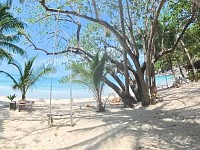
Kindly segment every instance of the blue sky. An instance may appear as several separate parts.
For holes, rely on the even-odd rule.
[[[12,1],[14,2],[12,8],[11,13],[25,23],[25,29],[30,36],[32,41],[35,43],[37,47],[46,49],[46,50],[50,52],[57,51],[61,51],[61,50],[57,48],[55,49],[55,36],[51,37],[52,38],[46,37],[46,38],[40,35],[46,34],[45,33],[45,28],[54,29],[59,28],[55,24],[49,25],[51,24],[46,25],[45,23],[36,23],[32,24],[27,21],[30,16],[35,10],[25,6],[26,4],[19,4],[18,1]],[[52,64],[53,55],[51,55],[47,56],[44,52],[34,50],[32,46],[23,39],[20,41],[22,42],[15,44],[27,51],[27,55],[22,57],[16,54],[14,54],[14,58],[18,61],[23,64],[23,62],[29,58],[33,57],[38,54],[38,56],[34,65],[39,66],[44,63],[45,64]],[[54,76],[59,77],[61,77],[68,73],[65,70],[65,66],[61,64],[63,63],[61,62],[70,61],[63,56],[55,56],[55,61],[53,65],[54,65],[57,69],[56,75],[55,73]],[[8,66],[5,60],[1,62],[1,69],[8,72],[13,72],[13,68],[9,64]],[[2,3],[5,3],[5,0],[2,0]],[[16,13],[17,9],[20,13]],[[33,4],[34,7],[31,8],[37,8]],[[40,32],[44,32],[40,34]]]
[[[46,12],[42,8],[38,9],[39,2],[35,2],[31,4],[33,6],[31,7],[30,8],[30,3],[26,4],[25,2],[23,5],[18,3],[18,0],[15,0],[13,4],[13,8],[11,11],[15,16],[21,20],[26,24],[26,28],[27,34],[29,34],[31,38],[31,40],[35,43],[37,47],[42,48],[49,51],[50,52],[56,51],[60,51],[64,50],[60,48],[60,49],[56,48],[55,50],[55,38],[54,34],[51,38],[49,38],[52,34],[49,36],[44,36],[45,34],[47,35],[51,32],[53,32],[57,30],[64,30],[67,32],[68,36],[72,34],[74,32],[76,32],[76,26],[64,23],[66,24],[59,23],[57,26],[54,19],[54,21],[48,21],[48,22],[44,19],[43,19],[41,24],[41,22],[33,23],[29,23],[36,21],[33,19],[37,18],[42,17],[41,14]],[[22,42],[17,44],[22,48],[27,51],[28,57],[32,57],[36,55],[38,55],[38,59],[36,61],[35,66],[39,66],[43,63],[47,64],[48,63],[52,63],[52,57],[54,56],[47,56],[44,52],[40,51],[35,51],[32,46],[31,48],[29,43],[27,43],[22,40]],[[59,77],[66,75],[67,73],[63,64],[62,66],[62,62],[70,61],[71,58],[68,59],[66,56],[56,56],[55,58],[55,62],[54,64],[57,69],[57,73],[53,75]],[[14,69],[7,65],[7,62],[3,61],[1,66],[4,70],[9,72],[13,70]],[[22,57],[18,55],[15,55],[15,59],[21,62],[23,62],[27,59],[26,57]],[[67,45],[66,41],[63,41],[64,45],[63,46]],[[143,61],[143,55],[140,56],[141,60]],[[86,21],[81,21],[81,23],[86,23]],[[67,37],[64,33],[60,34]],[[33,16],[32,18],[29,16]],[[29,7],[26,6],[29,5]],[[47,34],[45,33],[48,32]]]

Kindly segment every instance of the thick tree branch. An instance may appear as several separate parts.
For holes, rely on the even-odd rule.
[[[129,5],[128,0],[126,0],[128,15],[129,21],[129,25],[128,29],[129,29],[132,42],[133,45],[132,45],[134,48],[137,59],[139,59],[139,53],[136,41],[134,36],[133,29],[133,23],[131,17]]]
[[[78,23],[77,26],[78,24],[77,30],[77,34],[76,32],[77,36],[78,47],[80,47],[80,37],[81,25],[79,21]]]
[[[115,29],[115,28],[105,21],[93,18],[86,15],[83,15],[76,12],[75,11],[63,10],[58,9],[50,8],[46,5],[46,1],[45,0],[41,0],[40,2],[42,6],[43,6],[46,11],[55,12],[56,12],[72,15],[79,17],[80,17],[87,20],[101,25],[108,29],[115,35],[122,47],[126,50],[133,61],[137,69],[140,69],[140,65],[138,60],[135,55],[134,55],[129,47],[124,40],[123,36],[121,36],[121,34],[116,30]],[[138,73],[141,74],[140,70],[138,70]]]
[[[94,40],[98,41],[104,44],[104,48],[112,48],[121,53],[122,55],[122,51],[119,47],[115,46],[112,45],[108,43],[104,40],[101,38],[95,38]]]
[[[162,0],[158,8],[154,21],[152,27],[150,38],[149,42],[149,46],[148,49],[151,50],[152,42],[155,35],[158,24],[158,18],[160,14],[160,12],[165,2],[165,0]]]
[[[94,9],[96,19],[99,19],[98,11],[97,8],[96,1],[94,0],[92,0],[92,2]]]
[[[107,85],[113,89],[114,89],[115,92],[119,95],[121,95],[123,92],[121,89],[112,82],[106,78],[105,77],[104,81]]]
[[[90,54],[90,53],[79,47],[68,47],[64,50],[59,52],[48,52],[47,50],[40,48],[37,47],[34,43],[25,33],[21,33],[25,38],[25,39],[32,44],[30,45],[34,47],[34,51],[35,50],[41,51],[47,54],[48,55],[57,55],[65,53],[67,53],[71,52],[79,55],[83,55],[85,59],[86,58],[87,60],[91,60],[93,57],[94,56]]]
[[[200,9],[200,1],[198,0],[193,0],[193,1]]]
[[[125,91],[125,87],[123,83],[115,73],[113,73],[109,74],[112,76],[119,85],[122,90]]]
[[[192,14],[190,18],[185,25],[183,29],[179,35],[179,36],[172,47],[173,48],[171,48],[167,50],[161,51],[160,53],[156,52],[154,62],[155,63],[163,56],[169,53],[172,53],[176,48],[178,44],[182,38],[187,29],[192,22],[193,24],[193,22],[195,18],[196,13],[198,9],[195,5],[193,5],[192,12]],[[146,68],[146,64],[144,63],[141,68],[142,72],[144,72]]]
[[[136,59],[133,57],[135,57],[131,52],[130,48],[128,46],[121,35],[116,29],[115,31],[115,28],[105,21],[93,18],[86,15],[83,15],[76,12],[75,11],[63,10],[51,8],[50,9],[47,5],[46,7],[46,2],[45,0],[41,0],[40,2],[42,6],[43,6],[46,11],[54,12],[58,12],[62,13],[76,16],[80,17],[89,21],[91,21],[95,23],[99,24],[110,30],[116,37],[119,41],[119,42],[125,49],[128,53],[132,59]]]

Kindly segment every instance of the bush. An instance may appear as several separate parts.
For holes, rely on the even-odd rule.
[[[200,77],[200,71],[197,71],[196,75],[195,73],[194,75],[193,71],[190,71],[189,70],[188,75],[189,80],[193,82],[194,80],[197,81]]]

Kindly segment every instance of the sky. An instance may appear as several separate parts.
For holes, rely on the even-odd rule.
[[[61,41],[55,36],[54,31],[58,31],[60,35],[61,35],[66,38],[67,38],[75,32],[76,32],[76,26],[69,24],[55,23],[55,19],[54,21],[49,21],[48,22],[46,18],[44,18],[38,22],[35,20],[35,18],[39,18],[44,17],[40,14],[45,13],[44,9],[40,8],[38,10],[38,2],[33,3],[30,5],[29,3],[19,4],[19,0],[13,0],[13,3],[11,11],[13,15],[20,19],[21,21],[25,23],[25,28],[27,32],[28,35],[30,35],[31,39],[37,47],[42,48],[50,52],[56,51],[62,51],[65,46],[67,45],[66,41]],[[57,72],[53,76],[60,77],[67,75],[67,71],[65,71],[65,66],[61,64],[63,63],[61,62],[69,62],[72,58],[61,55],[55,57],[55,61],[56,62],[52,63],[53,56],[51,55],[47,56],[44,52],[34,50],[30,45],[30,43],[25,42],[24,38],[19,44],[18,42],[18,46],[22,47],[26,51],[29,58],[38,55],[35,64],[35,66],[40,66],[42,63],[54,65],[57,69]],[[10,72],[14,69],[8,66],[6,61],[3,61],[1,65],[2,70],[4,70],[8,72]],[[28,58],[26,57],[22,57],[18,55],[14,55],[15,59],[22,63]],[[56,46],[55,46],[57,42],[61,43],[61,49]],[[85,24],[86,22],[81,20],[81,23]],[[143,55],[141,55],[141,59],[143,63]],[[6,0],[2,0],[3,3]],[[62,15],[58,16],[62,18]],[[33,16],[32,18],[29,16]],[[34,23],[32,22],[36,22],[38,23]]]
[[[26,4],[19,4],[17,0],[14,0],[12,6],[11,13],[25,24],[25,29],[27,34],[30,35],[31,39],[37,47],[42,48],[50,52],[54,52],[61,51],[61,49],[57,48],[56,47],[55,40],[59,39],[56,39],[53,33],[52,33],[50,38],[48,35],[45,39],[42,35],[46,34],[45,33],[46,28],[50,30],[48,32],[53,32],[53,30],[59,30],[59,24],[49,24],[47,21],[47,24],[43,23],[28,23],[31,22],[31,19],[27,19],[31,16],[30,15],[34,14],[35,8],[37,8],[36,6],[31,8],[30,7],[26,7]],[[61,64],[64,62],[70,61],[70,57],[68,60],[66,57],[59,55],[54,57],[54,64],[53,61],[53,55],[48,55],[48,56],[43,52],[34,50],[30,43],[25,42],[24,38],[22,38],[21,42],[16,44],[17,45],[22,48],[27,52],[27,55],[26,55],[22,57],[16,54],[13,55],[16,60],[23,64],[27,59],[35,56],[38,55],[36,60],[34,64],[34,66],[39,66],[43,64],[48,64],[53,65],[57,68],[57,72],[53,75],[56,77],[61,77],[67,74],[67,71],[65,71],[65,66]],[[13,67],[11,67],[7,65],[7,61],[3,60],[5,61],[0,62],[1,64],[1,69],[8,72],[13,72]],[[5,0],[1,0],[0,2],[5,4]],[[17,10],[20,13],[16,13]],[[40,34],[42,31],[41,36]]]

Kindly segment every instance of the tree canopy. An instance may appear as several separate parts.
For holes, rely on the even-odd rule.
[[[19,46],[15,45],[18,41],[19,43],[20,37],[19,30],[23,29],[24,27],[23,23],[12,15],[8,10],[10,8],[1,4],[0,5],[0,59],[7,58],[7,59],[11,59],[12,58],[12,54],[15,53],[22,55],[26,52],[21,48]]]
[[[168,1],[162,0],[146,0],[142,1],[138,0],[133,1],[129,0],[124,0],[112,1],[108,0],[98,1],[95,0],[87,1],[78,0],[74,1],[66,1],[42,0],[31,3],[31,0],[26,2],[26,7],[36,8],[30,12],[28,20],[30,23],[34,23],[39,26],[43,26],[43,30],[39,30],[41,38],[45,39],[53,39],[52,37],[57,37],[57,41],[56,46],[61,50],[56,53],[50,50],[55,48],[53,45],[47,49],[36,43],[29,34],[25,33],[23,35],[31,44],[35,50],[40,50],[44,52],[48,55],[53,54],[61,54],[66,53],[68,58],[68,52],[74,53],[77,62],[81,63],[90,62],[98,51],[100,55],[105,53],[108,60],[109,67],[107,67],[108,75],[112,76],[112,80],[107,77],[103,81],[109,86],[120,96],[127,106],[132,107],[135,102],[142,102],[143,107],[152,104],[156,101],[154,96],[157,91],[156,87],[155,72],[155,67],[166,70],[172,68],[172,65],[184,65],[184,61],[186,57],[191,64],[193,59],[198,59],[198,50],[199,40],[198,33],[199,13],[198,1],[177,0],[179,1],[172,0]],[[130,94],[133,91],[134,95]]]

